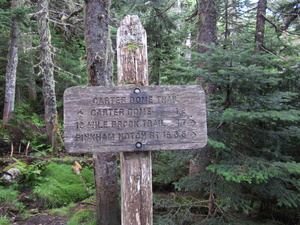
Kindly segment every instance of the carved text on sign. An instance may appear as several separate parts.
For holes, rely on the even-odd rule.
[[[206,117],[204,91],[198,86],[179,86],[131,87],[88,87],[74,87],[67,89],[64,96],[65,138],[65,143],[66,149],[70,152],[102,152],[139,151],[160,150],[193,149],[203,147],[206,143]]]

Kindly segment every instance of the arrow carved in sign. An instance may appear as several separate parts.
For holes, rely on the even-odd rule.
[[[195,126],[197,124],[196,121],[192,120],[191,119],[192,126]]]
[[[78,114],[81,118],[83,115],[83,111],[81,110],[77,112],[77,116]]]
[[[197,136],[198,135],[194,132],[193,131],[191,136],[193,137],[193,138]]]

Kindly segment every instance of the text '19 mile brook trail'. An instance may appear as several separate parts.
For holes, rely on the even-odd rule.
[[[90,86],[82,87],[73,87],[66,90],[64,97],[64,104],[65,130],[65,145],[69,152],[107,152],[165,150],[169,150],[199,148],[203,147],[207,141],[205,101],[204,92],[200,86],[193,85],[191,86],[143,86],[101,87],[94,87]]]

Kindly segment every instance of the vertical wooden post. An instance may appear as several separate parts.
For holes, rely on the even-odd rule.
[[[121,171],[121,209],[122,225],[153,225],[152,194],[152,171],[151,152],[125,152],[120,153]],[[144,86],[148,85],[148,69],[147,46],[147,39],[146,32],[141,24],[137,15],[132,16],[128,15],[122,20],[117,35],[117,50],[118,72],[118,85],[140,85]]]

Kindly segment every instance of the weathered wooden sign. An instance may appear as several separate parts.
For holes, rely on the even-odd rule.
[[[64,98],[64,115],[65,121],[64,128],[65,148],[72,153],[99,152],[145,151],[156,150],[196,149],[203,147],[206,143],[207,139],[206,122],[205,97],[204,92],[201,87],[196,86],[146,86],[98,87],[90,86],[69,88],[65,91]]]

